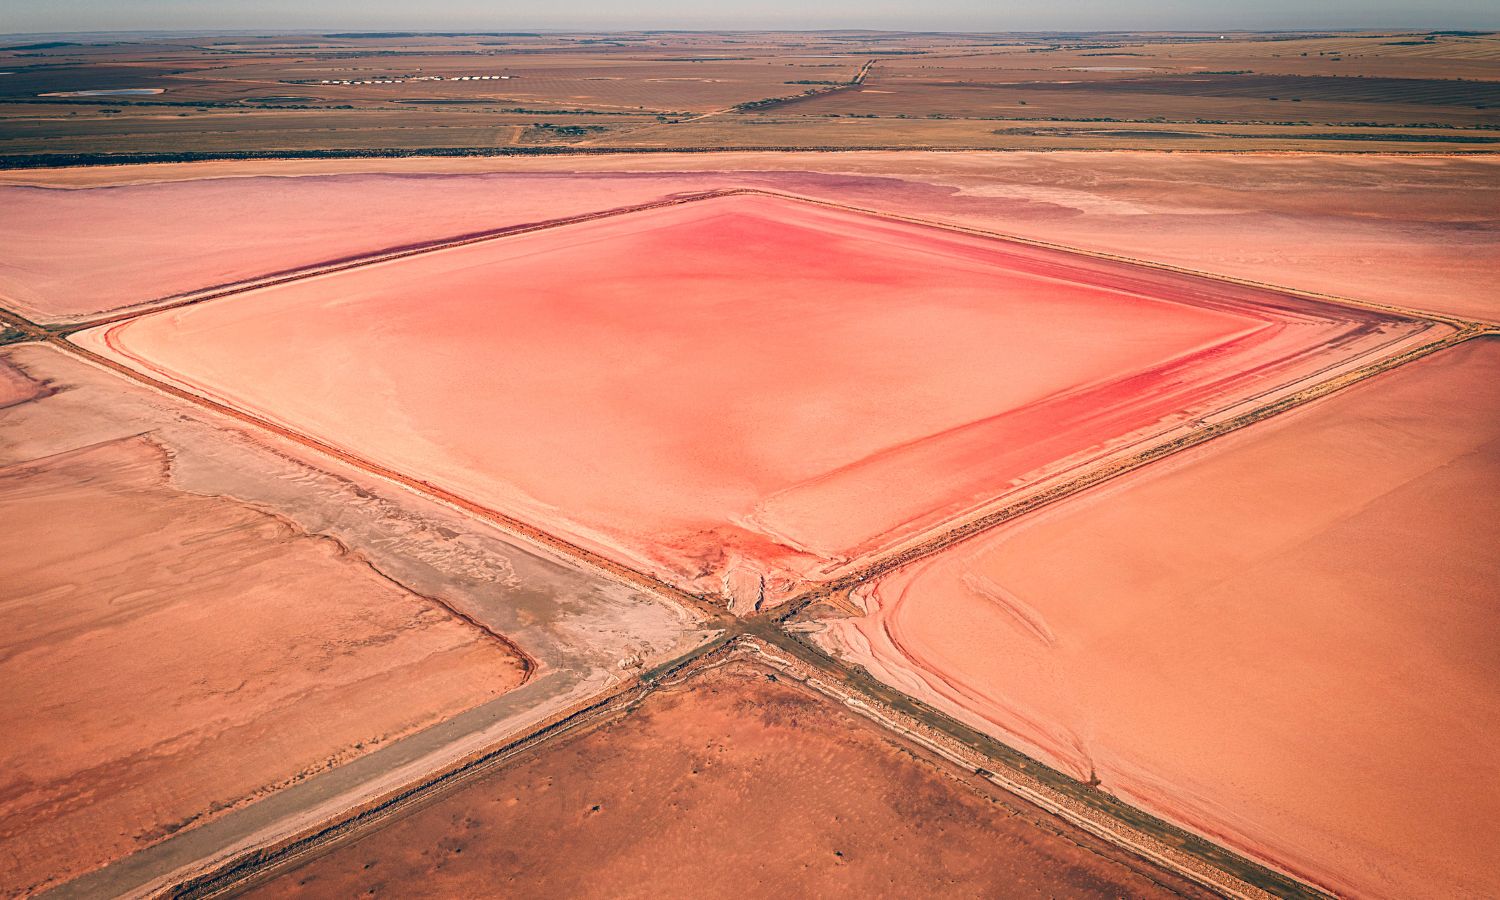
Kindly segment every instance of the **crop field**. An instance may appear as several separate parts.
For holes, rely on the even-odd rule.
[[[1447,30],[1192,33],[269,31],[25,35],[0,45],[0,834],[0,897],[833,896],[1440,898],[1498,895],[1500,572],[1500,33]]]

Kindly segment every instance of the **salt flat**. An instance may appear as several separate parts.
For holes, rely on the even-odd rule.
[[[1192,428],[1198,418],[1421,337],[1432,325],[1274,292],[961,233],[773,196],[738,193],[400,258],[155,313],[79,334],[78,343],[149,375],[547,532],[675,585],[745,605],[789,595],[1025,487]]]
[[[822,640],[887,681],[954,713],[1084,781],[1097,776],[1105,790],[1343,894],[1376,896],[1480,896],[1496,892],[1495,780],[1500,774],[1492,749],[1500,733],[1500,674],[1492,650],[1500,636],[1495,587],[1500,581],[1500,341],[1471,341],[1013,522],[860,589],[865,616],[831,621]]]

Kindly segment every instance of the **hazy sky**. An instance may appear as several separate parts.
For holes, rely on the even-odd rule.
[[[1413,27],[1418,28],[1500,28],[1500,0],[1040,0],[618,0],[223,0],[0,0],[0,33],[165,29],[262,28],[448,30],[699,28],[801,29],[812,28],[857,28],[991,31],[1060,30]]]

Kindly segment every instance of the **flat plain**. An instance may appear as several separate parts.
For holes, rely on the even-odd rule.
[[[103,311],[384,250],[726,188],[759,188],[1184,267],[1268,284],[1500,323],[1500,303],[1489,286],[1500,259],[1500,165],[1494,156],[1279,154],[1193,154],[1116,151],[1036,153],[736,153],[484,159],[223,162],[0,172],[0,196],[10,213],[0,223],[9,254],[0,269],[0,294],[11,308],[38,321],[63,323],[96,320]]]
[[[73,875],[367,750],[494,698],[524,681],[530,663],[506,642],[391,582],[330,539],[312,537],[290,522],[229,499],[202,497],[172,487],[168,451],[147,437],[127,437],[30,460],[6,460],[0,471],[0,501],[7,513],[0,554],[11,561],[4,590],[6,631],[0,725],[9,736],[4,757],[4,880],[24,886]],[[6,364],[6,378],[22,377]]]
[[[1500,40],[1491,32],[957,34],[857,32],[673,33],[368,33],[72,36],[0,46],[0,609],[0,762],[0,895],[21,897],[550,893],[607,896],[951,893],[990,896],[1491,896],[1495,883],[1496,632],[1500,214]]]
[[[1500,728],[1494,644],[1500,483],[1500,342],[1480,339],[1448,350],[1098,490],[1087,492],[887,577],[856,594],[867,615],[830,620],[824,642],[885,680],[986,728],[1054,766],[1345,895],[1483,895],[1495,892],[1496,833],[1482,824],[1498,812],[1485,785],[1500,774],[1490,749]]]
[[[895,33],[856,31],[726,35],[691,33],[437,35],[361,33],[247,36],[207,43],[175,35],[0,48],[0,155],[21,164],[205,156],[432,152],[446,155],[549,152],[562,148],[1057,149],[1272,150],[1476,152],[1496,149],[1500,42],[1493,33],[1382,32],[1242,34],[1098,33],[1064,35]]]
[[[669,176],[586,180],[564,174],[534,178],[455,178],[379,175],[310,179],[232,178],[125,185],[101,191],[76,191],[14,185],[6,190],[6,204],[12,212],[8,263],[0,272],[0,289],[13,309],[37,321],[67,323],[125,311],[152,301],[169,300],[280,273],[350,261],[375,253],[408,250],[466,235],[538,224],[613,208],[667,200],[684,186]]]
[[[649,661],[680,652],[699,638],[692,616],[673,606],[536,556],[448,513],[297,457],[295,450],[235,430],[48,347],[25,343],[0,350],[0,503],[6,524],[0,543],[3,560],[0,722],[6,730],[0,889],[19,896],[84,875],[105,876],[111,863],[205,829],[276,830],[258,802],[272,796],[302,796],[288,820],[321,802],[330,777],[353,779],[343,789],[359,794],[370,775],[346,775],[385,756],[460,755],[493,724],[510,727],[563,708],[626,677],[619,660]]]
[[[1334,306],[1293,296],[982,238],[773,196],[721,196],[407,257],[154,313],[77,334],[73,342],[152,376],[555,535],[695,593],[725,597],[738,610],[785,598],[1012,493],[1170,436],[1193,423],[1351,364],[1429,339],[1448,326]]]
[[[495,892],[598,897],[901,894],[939,889],[957,896],[1058,897],[1211,897],[1191,883],[1147,864],[964,773],[911,751],[830,700],[755,665],[733,663],[655,693],[621,718],[555,743],[488,776],[469,781],[430,805],[333,849],[247,893],[250,897],[404,896],[415,890],[465,896]],[[554,852],[559,843],[591,861],[586,868]]]

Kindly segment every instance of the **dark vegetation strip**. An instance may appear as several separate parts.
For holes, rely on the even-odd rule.
[[[1455,133],[1429,135],[1425,134],[1373,134],[1353,132],[1345,133],[1334,132],[1305,134],[1289,133],[1259,134],[1239,134],[1205,131],[1155,131],[1142,129],[1127,132],[1115,130],[1072,130],[1037,128],[1007,128],[992,131],[995,135],[1071,138],[1104,137],[1119,137],[1135,139],[1173,139],[1182,138],[1224,140],[1228,139],[1380,142],[1482,144],[1500,144],[1500,135],[1471,135]]]
[[[1052,150],[1091,150],[1107,153],[1111,148],[1086,148],[1074,146],[1036,146],[1018,147],[913,145],[913,143],[846,146],[813,144],[684,146],[618,147],[561,145],[557,146],[286,150],[0,154],[0,171],[13,170],[216,161],[250,161],[326,159],[441,158],[698,153],[844,153],[910,151],[941,153],[995,152],[1032,152]],[[1193,150],[1160,148],[1162,152],[1193,152],[1223,154],[1242,152],[1299,152],[1269,148],[1247,148],[1243,150]],[[1494,149],[1444,149],[1443,155],[1493,155]],[[1413,139],[1393,134],[1388,137],[1371,137],[1362,142],[1418,143]],[[1233,140],[1254,141],[1259,137],[1245,134]],[[1488,140],[1466,139],[1460,143],[1488,144]]]
[[[1407,103],[1448,106],[1492,105],[1500,102],[1500,83],[1479,80],[1402,78],[1346,76],[1212,75],[1208,73],[1184,73],[1173,75],[1103,81],[1035,81],[1017,85],[996,82],[942,81],[917,82],[920,86],[947,89],[960,88],[1026,90],[1073,94],[1135,95],[1140,94],[1223,98],[1278,99],[1339,102]]]
[[[599,155],[612,154],[772,151],[807,151],[842,152],[851,148],[837,147],[665,147],[574,147],[570,145],[528,147],[457,147],[360,149],[257,150],[96,153],[52,153],[0,155],[0,170],[213,161],[438,157],[442,158],[528,156],[583,154]],[[877,149],[902,149],[894,146]]]
[[[814,87],[789,97],[774,97],[740,103],[731,108],[735,111],[741,113],[762,111],[817,97],[821,97],[850,90],[860,86],[864,83],[877,60],[868,58],[849,81],[805,81],[785,82],[789,84],[833,85],[832,86]]]

